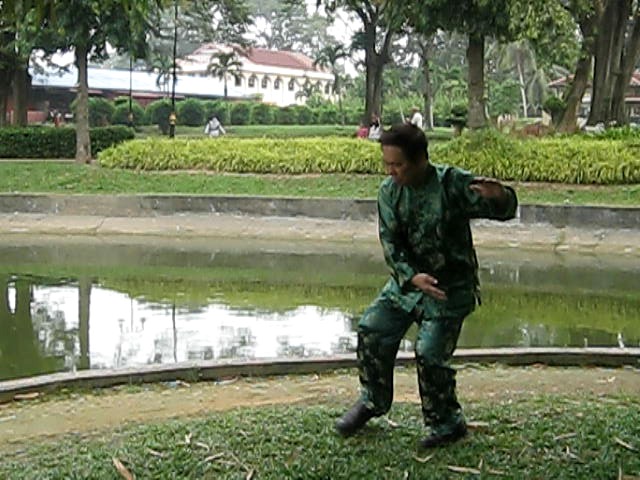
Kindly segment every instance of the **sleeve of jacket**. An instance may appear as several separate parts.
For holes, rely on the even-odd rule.
[[[412,277],[417,273],[408,262],[408,256],[405,244],[401,237],[400,226],[397,217],[397,213],[388,189],[383,186],[379,189],[378,200],[379,230],[379,237],[387,264],[390,269],[392,275],[402,290],[410,289]]]
[[[510,220],[515,217],[518,204],[516,193],[510,186],[502,185],[507,195],[506,202],[498,202],[483,197],[474,191],[470,189],[471,182],[474,180],[475,176],[468,172],[455,168],[451,168],[448,186],[450,193],[457,201],[457,206],[460,210],[461,214],[468,218],[484,218],[502,221]]]

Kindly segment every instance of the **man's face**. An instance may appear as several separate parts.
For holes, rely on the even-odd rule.
[[[413,184],[419,177],[421,170],[420,163],[413,163],[409,161],[399,147],[390,145],[382,145],[383,160],[385,167],[386,173],[391,176],[394,182],[400,186],[405,186]]]

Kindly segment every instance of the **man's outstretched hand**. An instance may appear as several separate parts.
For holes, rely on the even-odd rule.
[[[442,290],[437,287],[438,281],[437,279],[427,274],[423,273],[419,273],[414,275],[411,281],[414,286],[428,295],[435,299],[443,301],[447,299],[446,293]]]
[[[501,183],[494,179],[482,177],[476,177],[470,184],[469,188],[484,198],[491,200],[503,200],[506,196],[506,192]]]

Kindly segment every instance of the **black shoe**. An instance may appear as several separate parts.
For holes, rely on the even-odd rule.
[[[356,404],[339,419],[335,424],[336,431],[342,436],[346,437],[354,434],[364,426],[371,418],[375,416],[374,412],[369,409],[359,400]]]
[[[467,435],[468,431],[465,423],[460,423],[452,432],[445,434],[432,434],[422,439],[419,444],[419,448],[424,449],[433,448],[453,443]]]

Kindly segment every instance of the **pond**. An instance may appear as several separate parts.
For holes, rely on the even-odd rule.
[[[135,238],[123,239],[6,237],[0,244],[0,380],[53,372],[204,360],[327,356],[355,351],[357,319],[387,279],[386,268],[376,245],[362,246],[215,241],[211,240],[173,241]],[[484,304],[465,321],[458,348],[526,346],[640,346],[640,261],[634,257],[603,257],[504,250],[479,252]],[[415,333],[412,329],[400,348],[412,352]]]

